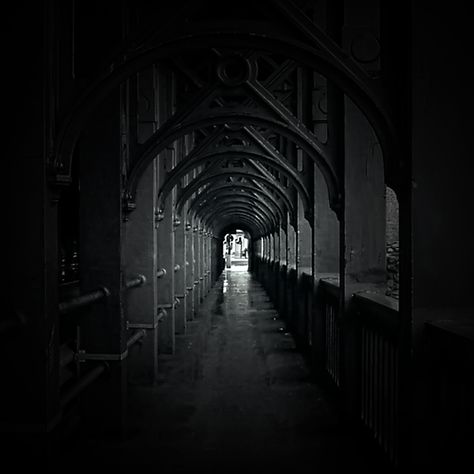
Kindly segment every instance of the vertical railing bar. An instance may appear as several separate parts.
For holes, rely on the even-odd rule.
[[[370,413],[370,331],[366,327],[365,332],[365,424],[369,427]]]
[[[341,353],[343,349],[342,344],[341,331],[340,322],[336,319],[335,318],[336,330],[336,345],[337,351],[336,355],[337,359],[336,358],[337,362],[336,368],[337,372],[337,385],[340,386],[341,366]]]
[[[396,390],[394,377],[395,369],[395,363],[394,365],[395,357],[395,347],[393,344],[390,351],[390,457],[391,461],[394,461],[395,430],[395,416],[394,412],[395,402],[395,390]]]
[[[334,373],[333,369],[334,365],[334,337],[333,316],[333,308],[332,303],[329,307],[329,321],[330,333],[329,331],[330,337],[329,349],[330,357],[329,366],[330,370],[329,371],[333,380],[334,380]]]
[[[394,383],[395,387],[394,394],[395,401],[394,406],[394,439],[394,462],[396,463],[398,459],[399,441],[399,436],[400,432],[398,418],[399,420],[399,357],[399,351],[396,347],[395,356],[394,379]]]
[[[369,337],[368,340],[368,352],[369,356],[368,365],[368,369],[369,379],[367,385],[367,393],[368,407],[369,407],[367,415],[367,424],[370,429],[372,429],[372,383],[373,379],[372,372],[372,362],[373,364],[372,351],[373,347],[372,340],[372,331],[369,327],[368,332]]]
[[[360,374],[360,408],[361,412],[360,415],[362,420],[366,419],[365,418],[365,399],[364,394],[365,372],[364,374],[365,366],[365,329],[366,328],[362,327],[360,332],[361,336],[361,352],[360,356],[361,360],[360,367],[361,365]]]
[[[375,384],[374,397],[375,407],[374,416],[375,438],[378,443],[380,434],[379,425],[380,418],[379,414],[380,406],[379,407],[380,402],[379,389],[379,374],[380,370],[379,357],[379,347],[380,339],[378,333],[374,330],[375,340],[375,371],[374,378]]]
[[[384,337],[383,354],[383,410],[383,417],[382,421],[383,431],[383,444],[384,452],[388,454],[388,434],[387,413],[389,408],[387,403],[388,397],[388,377],[389,373],[388,360],[388,341]]]
[[[374,335],[372,329],[370,329],[370,385],[369,390],[370,408],[369,412],[370,416],[370,427],[373,434],[374,428],[374,399],[373,395],[374,387],[374,373],[375,369],[374,360]]]
[[[379,388],[378,392],[379,402],[379,444],[383,449],[383,440],[384,434],[383,421],[384,399],[384,392],[383,394],[384,386],[384,374],[383,367],[384,361],[383,355],[384,347],[384,340],[383,336],[379,333]]]
[[[332,347],[331,353],[332,355],[331,368],[333,380],[335,382],[337,387],[336,368],[336,358],[337,354],[336,347],[337,344],[336,335],[335,316],[334,311],[334,306],[332,303],[331,308],[331,349]]]

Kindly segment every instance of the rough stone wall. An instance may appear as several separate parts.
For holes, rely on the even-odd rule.
[[[386,295],[390,296],[394,298],[398,299],[399,295],[399,244],[398,240],[393,242],[389,243],[388,242],[386,247],[387,263],[387,284]]]
[[[398,242],[399,238],[398,234],[399,224],[399,209],[398,200],[394,191],[391,188],[387,187],[385,189],[386,211],[386,242],[389,243]]]
[[[387,281],[386,295],[398,299],[399,295],[399,210],[398,200],[394,191],[390,188],[386,186],[385,190],[386,212],[386,259]]]

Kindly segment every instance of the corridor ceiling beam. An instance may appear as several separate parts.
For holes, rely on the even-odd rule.
[[[265,207],[262,210],[266,211],[272,218],[272,220],[277,226],[280,220],[284,220],[285,215],[278,206],[275,208],[266,201],[251,195],[247,195],[240,193],[230,192],[232,193],[220,194],[206,203],[200,208],[195,211],[195,216],[199,218],[209,212],[209,208],[214,209],[219,209],[224,205],[228,205],[234,203],[242,203],[246,204],[251,208]]]
[[[261,182],[268,186],[273,190],[284,200],[285,204],[291,213],[294,213],[294,207],[291,201],[284,191],[279,182],[271,180],[255,173],[232,171],[213,175],[209,175],[193,180],[187,187],[183,189],[176,203],[175,209],[177,215],[181,215],[185,204],[188,200],[192,198],[193,194],[198,192],[200,188],[201,188],[212,182],[216,183],[227,178],[232,178],[241,177],[249,180],[252,179],[256,181]]]
[[[242,194],[241,191],[244,190],[248,193],[255,193],[270,201],[273,206],[278,209],[281,215],[289,211],[283,203],[277,201],[275,197],[268,191],[264,189],[243,183],[239,183],[238,185],[227,184],[216,188],[206,188],[206,190],[195,197],[188,206],[187,219],[188,221],[188,216],[192,213],[197,213],[202,205],[210,201],[214,198],[219,196],[224,192],[232,191],[234,196]]]
[[[367,75],[346,56],[340,48],[322,33],[306,43],[290,37],[276,35],[263,24],[253,24],[254,31],[248,31],[248,24],[239,26],[237,22],[230,25],[221,24],[218,30],[201,26],[196,30],[189,24],[183,32],[164,28],[144,47],[135,50],[133,55],[129,50],[111,67],[106,68],[98,78],[64,114],[59,124],[55,150],[50,152],[52,173],[57,183],[70,181],[72,155],[77,140],[90,115],[108,94],[135,73],[165,58],[177,55],[181,52],[212,47],[227,48],[236,50],[249,49],[273,52],[286,56],[319,72],[339,86],[364,113],[373,127],[379,139],[383,152],[388,183],[395,187],[400,155],[396,129],[390,117],[389,108],[379,89]],[[157,146],[147,149],[133,169],[129,178],[126,199],[133,208],[137,183],[147,164],[157,156],[161,147]],[[337,190],[337,178],[331,172],[331,166],[327,163],[323,167],[330,190],[331,205],[338,208],[340,197]],[[230,114],[201,122],[201,126],[249,120],[249,115]],[[253,123],[273,128],[282,135],[292,137],[287,123],[269,123],[265,118],[257,118]],[[158,140],[165,148],[181,133],[199,128],[196,123],[191,122],[180,132],[176,131],[160,136]]]

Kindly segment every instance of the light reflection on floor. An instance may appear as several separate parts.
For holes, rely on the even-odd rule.
[[[238,272],[248,272],[248,266],[246,265],[233,265],[229,268],[226,268],[227,271]]]

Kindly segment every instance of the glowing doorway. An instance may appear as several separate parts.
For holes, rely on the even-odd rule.
[[[249,247],[249,238],[247,233],[239,229],[236,229],[235,233],[230,233],[225,235],[223,243],[223,256],[225,260],[225,269],[232,271],[248,271]]]

